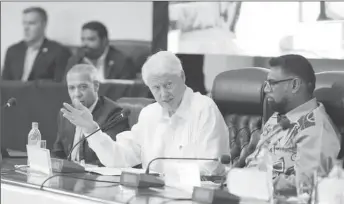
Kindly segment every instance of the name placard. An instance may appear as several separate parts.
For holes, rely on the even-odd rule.
[[[273,193],[272,181],[272,177],[270,177],[268,173],[254,168],[242,169],[236,168],[229,171],[227,177],[227,187],[229,192],[235,195],[243,198],[256,199],[267,201],[271,201]]]
[[[28,170],[35,171],[50,175],[52,174],[52,170],[51,161],[50,152],[48,149],[37,147],[39,146],[31,145],[27,145],[28,163],[30,169]]]

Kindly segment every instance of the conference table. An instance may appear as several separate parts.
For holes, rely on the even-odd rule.
[[[161,188],[132,188],[119,185],[120,176],[103,176],[90,173],[56,174],[41,187],[42,183],[49,177],[45,175],[34,173],[33,174],[23,171],[17,170],[14,165],[27,164],[26,159],[11,158],[7,158],[2,161],[1,170],[1,204],[23,203],[27,204],[32,203],[38,204],[42,203],[57,204],[77,204],[75,203],[91,204],[104,203],[115,204],[119,203],[142,204],[183,203],[185,204],[194,203],[199,203],[191,200],[192,196],[191,192],[181,188],[169,186]],[[268,204],[264,201],[250,200],[244,200],[239,203],[248,204]]]
[[[57,117],[63,102],[71,102],[68,94],[67,85],[63,83],[58,83],[47,81],[33,81],[22,83],[24,82],[12,81],[0,81],[1,95],[1,103],[2,105],[6,104],[7,100],[13,97],[17,99],[17,104],[15,107],[3,109],[1,111],[2,120],[1,131],[1,146],[4,147],[17,150],[26,151],[27,136],[31,128],[32,122],[38,122],[42,136],[42,140],[46,140],[47,148],[51,149],[56,138],[57,126]],[[150,93],[148,87],[143,84],[142,80],[108,80],[100,85],[99,95],[106,96],[115,101],[122,97],[149,97]]]
[[[87,173],[80,173],[66,174],[54,177],[44,184],[44,188],[40,189],[41,185],[48,176],[37,174],[24,173],[21,171],[14,171],[14,165],[22,164],[26,164],[26,159],[3,159],[2,172],[9,172],[1,175],[1,204],[12,203],[31,203],[27,201],[35,201],[32,203],[47,203],[51,204],[58,203],[125,203],[164,203],[173,201],[173,199],[191,199],[191,194],[173,187],[141,189],[126,187],[119,185],[119,176],[104,176]]]

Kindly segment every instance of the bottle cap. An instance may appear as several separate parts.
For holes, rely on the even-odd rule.
[[[32,128],[38,128],[38,122],[32,122]]]

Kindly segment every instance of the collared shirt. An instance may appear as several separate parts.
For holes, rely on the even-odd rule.
[[[146,168],[149,162],[156,157],[178,157],[213,158],[217,158],[224,154],[229,154],[229,137],[228,129],[222,116],[218,108],[212,99],[199,93],[194,93],[190,88],[186,88],[181,104],[173,115],[170,118],[165,110],[157,103],[151,104],[143,108],[139,116],[138,123],[134,125],[130,131],[126,131],[117,135],[117,142],[113,141],[108,135],[101,132],[87,139],[90,147],[95,151],[102,164],[109,167],[130,167],[142,163],[143,168]],[[216,162],[198,162],[200,169],[202,175],[217,174],[219,175],[224,173],[224,166]],[[154,171],[164,173],[175,171],[174,165],[181,162],[157,160],[149,167]]]
[[[273,164],[273,178],[277,179],[279,175],[295,176],[293,182],[304,182],[309,181],[315,171],[319,172],[319,176],[324,176],[328,174],[334,164],[340,149],[340,135],[338,131],[327,114],[323,105],[314,98],[287,113],[286,116],[290,122],[289,128],[283,130],[282,126],[277,121],[277,113],[273,114],[264,126],[263,132],[255,150],[246,160],[247,167],[256,167],[264,161],[265,153],[271,156]]]
[[[98,71],[98,79],[101,81],[103,81],[105,78],[106,59],[107,53],[108,55],[109,47],[107,47],[104,51],[102,55],[96,60],[95,65],[92,61],[92,60],[86,57],[83,59],[85,63],[90,64],[96,67]]]
[[[42,44],[44,39],[41,40],[34,44],[27,47],[25,58],[23,72],[21,80],[23,81],[27,81],[31,73],[33,66],[35,60],[40,50],[40,48]]]
[[[82,131],[80,127],[76,126],[74,139],[73,144],[73,146],[82,139],[83,135]],[[80,149],[80,145],[82,144],[80,144],[76,146],[72,152],[71,157],[71,159],[74,161],[78,161],[79,163],[80,159],[80,155],[79,153]],[[89,110],[90,110],[92,113],[98,101],[98,97],[95,102],[90,106]]]

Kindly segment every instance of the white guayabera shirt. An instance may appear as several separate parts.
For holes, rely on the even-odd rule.
[[[142,163],[143,168],[147,167],[149,161],[157,157],[196,157],[214,158],[219,157],[224,154],[229,154],[229,137],[228,129],[222,116],[218,108],[212,99],[199,93],[195,93],[188,87],[184,94],[181,104],[175,113],[171,118],[165,110],[157,103],[153,103],[142,109],[137,123],[132,127],[131,131],[126,131],[117,135],[117,142],[113,141],[107,134],[100,132],[88,139],[89,146],[94,150],[103,165],[110,167],[130,167]],[[200,169],[202,175],[219,175],[223,174],[225,170],[224,166],[216,162],[198,162]],[[152,164],[151,169],[156,172],[165,173],[169,171],[175,171],[174,165],[179,161],[164,161],[158,160]]]

